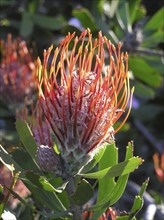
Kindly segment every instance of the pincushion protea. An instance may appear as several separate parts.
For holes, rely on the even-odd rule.
[[[117,50],[106,37],[103,37],[100,31],[98,35],[98,39],[93,40],[89,28],[81,33],[79,37],[69,33],[53,53],[53,46],[44,51],[44,60],[42,66],[39,58],[37,66],[39,95],[39,101],[45,116],[48,121],[55,136],[61,157],[66,165],[66,172],[73,174],[78,172],[80,168],[88,162],[93,156],[96,151],[105,142],[114,142],[114,135],[121,127],[125,122],[130,112],[130,108],[119,127],[115,131],[113,126],[118,119],[122,116],[128,103],[131,98],[131,94],[129,85],[128,68],[128,54],[121,53],[121,44],[118,44]]]
[[[7,39],[6,41],[2,40],[0,40],[1,59],[0,68],[0,89],[1,97],[0,97],[3,102],[6,103],[10,110],[11,109],[15,109],[24,102],[25,97],[28,98],[33,94],[34,88],[36,88],[35,73],[35,67],[32,54],[28,49],[26,43],[22,40],[18,38],[13,40],[11,34],[8,34]]]

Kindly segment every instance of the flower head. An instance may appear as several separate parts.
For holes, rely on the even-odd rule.
[[[25,97],[28,98],[32,95],[35,87],[36,89],[35,76],[35,72],[34,74],[35,66],[33,60],[32,55],[28,49],[25,42],[19,39],[12,40],[12,36],[9,34],[5,43],[2,39],[0,42],[1,55],[2,55],[1,59],[0,70],[0,88],[1,98],[3,102],[7,103],[7,106],[11,109],[16,109],[16,107],[24,102]]]
[[[118,44],[117,50],[99,31],[98,39],[92,40],[92,35],[87,28],[79,37],[75,37],[75,33],[71,34],[69,33],[52,54],[52,46],[46,51],[44,51],[44,59],[43,66],[38,59],[38,75],[39,81],[38,85],[39,91],[39,101],[45,115],[55,135],[59,150],[64,161],[74,167],[81,166],[91,159],[96,149],[102,145],[105,141],[114,142],[114,134],[117,132],[127,119],[130,109],[124,118],[120,126],[115,131],[113,127],[115,123],[123,114],[131,96],[129,85],[128,70],[128,55],[120,52],[122,44]]]

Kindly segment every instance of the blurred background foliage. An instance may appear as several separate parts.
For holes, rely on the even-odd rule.
[[[161,203],[161,196],[163,192],[162,185],[157,179],[155,175],[152,157],[155,152],[162,153],[164,146],[164,93],[163,80],[164,68],[163,64],[164,60],[163,54],[164,38],[164,10],[162,1],[152,0],[68,0],[24,0],[20,1],[16,0],[1,0],[0,27],[1,25],[1,38],[5,39],[8,33],[12,33],[13,37],[19,36],[27,42],[29,46],[33,48],[35,57],[39,56],[42,57],[43,49],[47,49],[53,43],[56,47],[67,33],[76,31],[77,35],[86,28],[90,28],[94,38],[101,29],[101,32],[116,45],[120,41],[123,43],[122,50],[129,52],[129,66],[131,85],[135,87],[132,112],[128,121],[116,137],[117,146],[120,146],[120,153],[126,151],[121,146],[125,146],[129,140],[133,140],[135,144],[135,155],[139,155],[143,157],[145,162],[142,166],[131,178],[137,184],[141,184],[146,177],[150,177],[151,180],[148,188],[152,198],[158,203]],[[6,113],[7,103],[6,106],[1,106],[1,140],[4,146],[9,146],[13,140],[17,141],[14,126],[14,119],[11,115]],[[124,209],[128,201],[126,196],[121,203]]]

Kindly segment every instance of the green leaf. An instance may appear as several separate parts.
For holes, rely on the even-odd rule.
[[[101,201],[97,202],[97,204],[93,206],[89,209],[87,210],[93,210],[93,209],[97,210],[101,210],[103,206],[104,209],[107,208],[115,203],[120,198],[123,193],[128,180],[129,174],[126,175],[120,176],[117,181],[112,191],[112,192],[107,193]],[[133,146],[131,142],[129,142],[127,147],[125,159],[126,161],[132,158],[133,154]]]
[[[98,151],[94,157],[91,162],[90,162],[85,166],[81,172],[84,173],[88,172],[90,170],[95,167],[97,163],[101,160],[102,156],[103,156],[107,146],[108,146],[108,144],[104,144]]]
[[[67,209],[70,207],[70,204],[67,193],[65,192],[67,191],[62,191],[59,195],[58,193],[58,197],[59,199],[62,203]]]
[[[37,165],[36,161],[37,157],[36,159],[37,146],[31,131],[30,128],[26,122],[22,120],[18,119],[16,121],[16,128],[21,141],[23,144],[27,152],[28,152],[31,157],[35,162]]]
[[[96,30],[96,27],[94,18],[91,14],[90,11],[85,8],[81,8],[79,9],[74,9],[72,13],[73,15],[74,16],[79,19],[79,20],[83,26],[85,28],[89,28],[92,32]]]
[[[144,33],[145,37],[144,41],[141,43],[140,47],[142,48],[146,47],[150,49],[152,48],[157,49],[160,42],[164,42],[164,37],[163,37],[164,35],[163,30],[159,30],[154,32],[150,31]],[[158,53],[158,50],[156,50],[156,53]],[[154,52],[153,50],[152,53]],[[151,51],[150,52],[151,54]]]
[[[132,70],[133,73],[135,77],[148,85],[153,87],[157,87],[157,88],[161,86],[162,82],[162,78],[157,70],[146,63],[142,58],[133,56],[129,57],[129,69]]]
[[[145,192],[149,182],[149,178],[142,184],[139,194],[140,197],[143,197],[144,192]]]
[[[113,192],[108,199],[109,199],[110,206],[111,206],[117,202],[122,195],[124,191],[128,180],[129,174],[119,177],[113,190]]]
[[[131,23],[132,25],[133,23],[136,19],[137,14],[140,9],[139,5],[140,5],[141,0],[135,0],[133,1],[129,1],[129,11]]]
[[[19,172],[23,172],[23,170],[13,159],[9,153],[8,155],[8,153],[0,144],[0,160],[9,170],[13,172],[13,171],[17,173]]]
[[[163,66],[162,60],[161,57],[155,56],[144,56],[145,61],[150,65],[156,69],[160,74],[164,75]]]
[[[149,177],[142,185],[139,193],[135,198],[133,204],[132,208],[131,208],[128,220],[129,220],[133,219],[140,210],[142,208],[143,204],[143,200],[142,198],[145,191],[147,187],[149,181]]]
[[[153,17],[151,17],[151,18],[147,23],[145,26],[145,30],[151,29],[152,30],[162,29],[164,24],[163,24],[164,8],[163,6],[162,8],[155,13]]]
[[[47,172],[46,177],[51,185],[54,187],[55,187],[55,189],[59,190],[60,194],[59,192],[57,195],[59,199],[66,208],[69,208],[70,205],[67,194],[65,190],[66,187],[68,183],[68,181],[63,182],[63,180],[59,177],[54,178],[54,175],[49,173],[48,174]]]
[[[128,142],[128,146],[126,148],[126,153],[125,160],[127,160],[133,157],[133,142]]]
[[[125,189],[129,176],[129,174],[122,176],[119,177],[113,190],[109,198],[110,201],[110,205],[112,205],[116,202],[118,201],[118,200],[122,195]],[[126,153],[125,160],[131,159],[133,156],[133,143],[131,142],[129,142],[127,147],[126,148]]]
[[[24,9],[21,23],[20,31],[20,35],[24,38],[26,38],[32,34],[34,28],[33,15],[28,12],[25,10]]]
[[[4,210],[5,205],[3,191],[3,187],[0,183],[0,216],[1,216]]]
[[[134,216],[135,218],[135,216],[140,209],[142,208],[143,204],[143,202],[140,196],[136,196],[131,210],[130,213],[128,220],[131,220]]]
[[[25,121],[18,119],[16,121],[16,128],[20,139],[23,144],[24,148],[25,148],[25,152],[21,151],[20,154],[17,150],[14,154],[13,152],[13,159],[14,157],[17,162],[18,160],[19,165],[25,169],[31,169],[36,172],[43,175],[43,174],[38,165],[37,162],[36,154],[37,150],[37,146],[31,131],[28,125]],[[25,161],[28,160],[28,162],[27,164],[23,164],[22,158],[24,157],[25,155]],[[17,154],[21,155],[20,156],[19,158]],[[28,152],[29,156],[27,154]],[[28,164],[29,163],[31,164]]]
[[[10,7],[16,3],[16,0],[1,0],[0,4],[1,8],[3,6],[10,6]]]
[[[111,166],[111,167],[116,165],[117,163],[118,165],[118,150],[115,145],[116,144],[111,144],[113,145],[108,145],[107,144],[106,149],[99,163],[99,167],[98,170],[103,170],[103,169],[108,167]],[[101,179],[99,181],[98,200],[98,201],[102,199],[105,195],[107,190],[108,192],[112,191],[113,187],[115,186],[115,182],[113,177],[111,178],[110,176],[106,175]],[[109,158],[110,156],[110,160]]]
[[[27,186],[30,190],[33,195],[33,196],[37,202],[38,205],[41,210],[45,208],[47,208],[55,211],[56,213],[57,211],[62,212],[60,211],[65,212],[66,210],[66,208],[65,207],[59,199],[55,192],[52,192],[46,191],[43,189],[36,186],[36,188],[34,185],[34,187],[31,185],[27,185],[26,183]]]
[[[44,209],[45,207],[49,209],[54,210],[57,215],[56,211],[57,212],[65,212],[66,210],[65,206],[59,198],[59,196],[57,196],[62,194],[60,193],[61,194],[56,193],[52,185],[48,181],[41,177],[39,180],[38,176],[31,172],[30,174],[26,175],[26,179],[22,179],[25,184],[32,194],[40,210]],[[35,177],[37,178],[35,181]]]
[[[95,2],[92,4],[94,8],[94,6],[95,5],[95,7],[97,7],[97,11],[100,15],[100,17],[103,12],[103,9],[105,1],[106,0],[95,0],[97,1],[93,1]],[[95,4],[94,3],[95,3],[97,4]]]
[[[82,205],[86,203],[87,201],[93,197],[93,195],[94,195],[92,186],[84,179],[77,185],[77,187],[76,192],[71,196],[71,200],[76,204],[78,205]]]
[[[29,189],[29,190],[35,194],[36,194],[37,188],[38,187],[35,187],[26,180],[28,179],[24,179],[24,173],[24,169],[23,169],[15,162],[10,154],[9,155],[1,145],[0,147],[0,160],[3,164],[9,168],[9,170],[16,172],[14,173],[19,173],[20,171],[20,177],[23,177],[22,179],[25,184]],[[38,192],[37,196],[36,196],[39,201],[41,200],[43,205],[46,204],[46,200],[47,202],[47,207],[49,207],[49,206],[54,210],[58,210],[62,211],[66,209],[65,208],[59,200],[55,193],[50,192],[43,190],[40,188],[39,190],[38,188]],[[15,193],[10,190],[11,189],[7,189],[13,194]],[[20,201],[21,199],[18,198]],[[15,195],[16,197],[16,194]]]
[[[110,7],[107,8],[109,9],[108,12],[109,15],[112,19],[117,11],[119,3],[119,0],[111,0]]]
[[[119,4],[118,9],[116,13],[117,20],[122,30],[126,31],[130,33],[132,32],[132,28],[130,19],[129,14],[129,5],[127,1],[123,0],[118,2],[120,3]]]
[[[27,7],[29,12],[32,14],[36,13],[37,10],[41,3],[37,0],[35,1],[31,1],[28,3],[28,7]]]
[[[55,177],[54,179],[54,174],[48,173],[47,172],[46,177],[49,181],[50,184],[52,185],[58,190],[62,192],[64,190],[65,190],[66,187],[69,181],[67,180],[68,181],[63,181],[61,177]]]
[[[34,206],[33,209],[34,207],[33,211],[30,207],[26,206],[22,206],[22,203],[21,205],[20,209],[21,207],[21,212],[19,216],[19,220],[20,219],[26,220],[33,219],[34,213],[38,212],[37,211],[35,208]]]
[[[54,192],[58,192],[59,193],[63,191],[61,190],[55,189],[43,176],[39,176],[39,175],[33,172],[29,172],[31,171],[27,172],[26,171],[25,177],[26,175],[27,179],[31,181],[34,185],[39,187],[40,188],[41,188],[46,191]]]
[[[33,18],[34,23],[43,28],[51,30],[60,30],[65,24],[65,20],[63,16],[59,16],[55,17],[47,16],[39,14],[35,14],[34,13]]]
[[[111,205],[118,201],[119,197],[120,198],[124,191],[128,180],[129,174],[122,176],[119,177],[111,194],[109,198],[110,199],[110,203]],[[129,142],[127,147],[126,148],[126,153],[125,160],[129,160],[129,159],[133,158],[133,143],[131,142]]]
[[[78,174],[86,178],[96,179],[100,179],[104,177],[106,174],[109,177],[116,177],[125,175],[130,173],[134,171],[143,161],[141,158],[137,157],[133,157],[128,160],[121,162],[118,164],[111,167],[109,167],[105,169],[92,173],[82,174]]]
[[[102,208],[106,209],[111,206],[115,203],[116,203],[123,193],[125,189],[127,182],[129,174],[128,176],[128,174],[120,177],[119,177],[114,188],[113,189],[112,193],[109,193],[107,192],[105,197],[100,201],[96,203],[97,204],[90,207],[86,209],[88,210],[101,210]]]
[[[104,153],[99,163],[98,171],[99,170],[101,170],[110,166],[114,166],[115,165],[118,163],[118,150],[115,145],[114,143],[110,145],[108,144],[106,144],[106,148]],[[107,191],[109,195],[111,193],[115,185],[115,181],[114,178],[112,178],[106,175],[101,179],[99,179],[98,186],[99,184],[98,190],[97,203],[103,199],[106,195],[106,193]],[[93,217],[93,219],[98,219],[98,217],[102,215],[105,210],[105,208],[101,208],[101,210],[94,212]]]
[[[15,149],[11,154],[13,159],[18,163],[16,164],[19,164],[24,171],[27,170],[34,170],[32,171],[37,172],[41,173],[41,172],[38,168],[38,166],[36,166],[35,162],[34,162],[29,154],[23,149]]]
[[[153,99],[155,96],[155,91],[151,88],[145,85],[144,84],[137,81],[136,80],[134,85],[135,87],[135,95],[142,98],[143,99]]]
[[[125,216],[120,216],[116,217],[116,220],[128,220],[129,216],[127,215]]]

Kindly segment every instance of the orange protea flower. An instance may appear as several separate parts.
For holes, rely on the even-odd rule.
[[[129,85],[128,68],[128,54],[121,53],[121,44],[118,44],[117,50],[111,42],[99,32],[98,39],[92,40],[92,35],[87,28],[79,37],[75,37],[75,33],[71,34],[69,33],[52,54],[53,45],[46,51],[44,51],[44,59],[43,66],[38,59],[38,76],[39,100],[43,111],[55,135],[56,140],[61,156],[66,164],[72,166],[66,166],[69,172],[75,172],[92,158],[95,152],[105,141],[114,142],[114,135],[121,127],[125,123],[130,111],[130,107],[119,127],[115,131],[113,127],[115,123],[123,114],[131,96]],[[78,169],[73,171],[74,168]],[[73,42],[73,48],[71,46]]]
[[[7,41],[0,40],[1,57],[0,70],[0,87],[1,99],[5,104],[6,102],[9,109],[14,109],[15,111],[16,107],[17,107],[24,102],[25,97],[28,98],[32,95],[35,87],[36,87],[35,76],[34,69],[35,71],[35,66],[34,64],[32,55],[28,49],[25,42],[19,39],[12,40],[12,37],[10,33],[7,37]]]
[[[164,183],[164,150],[160,159],[158,152],[157,154],[156,152],[153,157],[154,163],[154,165],[155,171],[159,180],[163,183]]]

